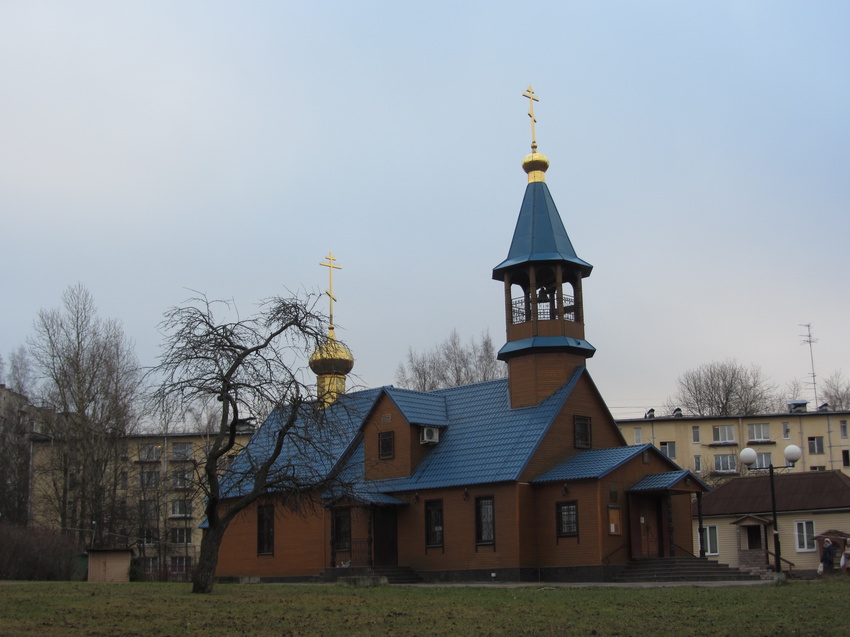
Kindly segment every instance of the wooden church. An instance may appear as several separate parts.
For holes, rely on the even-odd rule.
[[[427,392],[388,387],[345,393],[345,376],[354,364],[350,352],[333,338],[310,359],[322,393],[335,399],[321,406],[323,418],[334,425],[322,448],[305,456],[291,442],[280,462],[303,462],[305,472],[332,472],[339,477],[340,488],[306,495],[312,505],[294,512],[282,494],[271,494],[239,515],[226,531],[219,553],[217,575],[277,581],[317,580],[385,568],[410,569],[425,581],[607,581],[632,559],[693,555],[690,496],[708,489],[696,476],[682,469],[649,444],[627,446],[585,365],[596,350],[586,341],[582,283],[593,267],[576,255],[544,178],[550,163],[534,142],[533,94],[529,88],[532,124],[532,151],[521,163],[529,179],[507,258],[493,269],[493,278],[503,283],[507,341],[497,356],[508,364],[508,378]],[[267,448],[281,423],[274,415],[266,421],[234,464],[234,471]]]

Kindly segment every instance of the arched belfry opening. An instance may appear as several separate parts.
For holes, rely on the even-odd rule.
[[[549,160],[538,151],[535,139],[533,104],[537,99],[530,87],[524,95],[532,104],[529,113],[532,124],[532,152],[524,158],[522,165],[528,176],[528,182],[507,259],[493,269],[493,278],[504,282],[507,343],[499,350],[499,359],[508,363],[512,407],[533,405],[541,402],[570,378],[577,367],[583,365],[596,351],[585,339],[584,327],[585,323],[582,282],[592,272],[592,266],[577,256],[545,181]]]

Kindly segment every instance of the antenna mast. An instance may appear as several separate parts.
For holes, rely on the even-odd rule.
[[[808,344],[810,352],[811,370],[810,376],[815,400],[813,408],[818,409],[819,405],[817,392],[816,377],[813,355],[813,349],[812,345],[817,342],[818,339],[813,338],[811,329],[812,323],[798,325],[807,329],[807,333],[799,336],[803,339],[802,344]]]

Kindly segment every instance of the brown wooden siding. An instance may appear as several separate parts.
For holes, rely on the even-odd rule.
[[[550,352],[530,354],[518,356],[509,360],[509,377],[511,406],[515,408],[539,404],[570,379],[576,368],[586,363],[586,357],[576,354]]]
[[[363,427],[366,479],[373,480],[400,477],[411,475],[431,447],[419,443],[419,427],[411,425],[390,398],[384,394],[377,402]],[[387,431],[394,431],[394,459],[380,460],[378,450],[378,433]]]
[[[317,504],[303,514],[290,511],[278,503],[275,507],[274,530],[274,555],[257,555],[257,503],[243,510],[229,525],[221,544],[216,572],[216,576],[244,576],[277,577],[318,575],[329,563],[330,517],[327,511]],[[264,498],[263,504],[272,500]]]

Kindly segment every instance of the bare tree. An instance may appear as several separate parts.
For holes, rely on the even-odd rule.
[[[836,411],[845,410],[850,410],[850,382],[839,369],[830,375],[824,382],[822,386],[821,393],[823,400],[828,403],[831,409]]]
[[[235,516],[269,492],[295,508],[308,499],[301,496],[330,483],[326,472],[290,455],[292,449],[302,449],[313,460],[322,456],[321,442],[328,441],[321,413],[310,387],[300,378],[308,353],[324,341],[323,317],[314,311],[315,298],[274,298],[264,301],[256,317],[219,322],[213,310],[231,311],[230,304],[200,296],[167,311],[162,326],[166,338],[158,366],[153,371],[160,379],[153,398],[161,405],[181,405],[184,413],[215,398],[218,402],[218,421],[200,468],[206,497],[205,510],[207,525],[193,579],[193,593],[208,593],[212,591],[220,544],[227,528]],[[236,447],[236,435],[249,417],[265,422],[263,447],[255,457],[243,451],[243,472],[223,471]]]
[[[423,391],[468,384],[504,377],[506,373],[504,364],[497,360],[495,349],[488,333],[483,334],[479,343],[473,337],[467,346],[463,344],[456,330],[453,330],[447,339],[430,351],[420,353],[409,349],[406,363],[400,363],[396,372],[396,382],[400,387]]]
[[[29,453],[30,437],[34,422],[39,414],[39,410],[30,404],[26,397],[8,388],[0,388],[0,523],[19,525],[27,525],[28,518],[30,457]]]
[[[14,391],[25,396],[31,396],[35,388],[35,376],[32,364],[27,349],[22,345],[9,356],[9,368],[6,380],[7,386]]]
[[[771,411],[775,404],[776,389],[768,380],[757,366],[746,367],[733,360],[728,360],[721,362],[712,362],[685,372],[677,379],[677,393],[669,404],[676,404],[689,414],[710,416],[749,415]]]
[[[124,438],[135,426],[137,402],[140,395],[140,371],[133,347],[118,321],[99,319],[92,296],[82,285],[71,286],[63,293],[63,309],[40,310],[34,325],[35,334],[28,342],[34,370],[40,382],[36,390],[40,402],[50,409],[51,416],[43,420],[39,431],[53,441],[43,462],[36,467],[39,473],[35,481],[63,529],[76,532],[81,539],[91,534],[92,545],[100,545],[107,533],[113,533],[119,507],[119,462]]]

